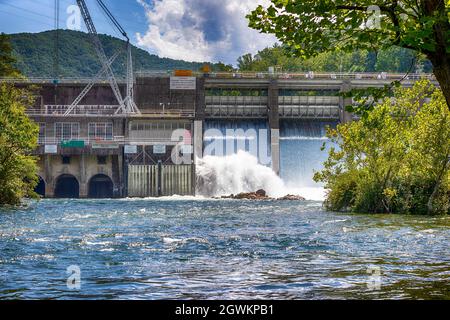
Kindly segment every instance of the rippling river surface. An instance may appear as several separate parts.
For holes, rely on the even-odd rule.
[[[0,210],[0,299],[289,299],[375,299],[382,298],[405,299],[450,299],[450,217],[436,217],[381,215],[356,215],[329,213],[323,210],[320,202],[267,202],[203,200],[43,200],[21,210]],[[78,266],[81,271],[81,289],[73,291],[66,286],[68,266]]]

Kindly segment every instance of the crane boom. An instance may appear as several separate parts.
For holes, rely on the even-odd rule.
[[[116,114],[121,113],[127,114],[130,113],[140,113],[134,102],[133,93],[134,80],[132,63],[131,46],[129,39],[125,31],[111,13],[101,0],[97,0],[102,9],[104,10],[113,23],[127,40],[127,86],[125,99],[123,99],[119,86],[111,66],[118,54],[114,55],[112,58],[108,59],[101,42],[91,16],[84,0],[77,0],[77,4],[86,26],[94,46],[96,52],[103,67],[97,75],[84,89],[71,105],[65,114],[69,114],[78,104],[93,86],[100,76],[105,72],[108,81],[119,104]]]

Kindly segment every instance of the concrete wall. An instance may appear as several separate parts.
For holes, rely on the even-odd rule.
[[[72,175],[77,179],[80,189],[80,197],[85,199],[88,195],[88,190],[90,179],[99,174],[107,175],[113,182],[115,196],[120,197],[122,188],[123,188],[121,176],[118,172],[118,168],[114,168],[114,162],[117,161],[118,156],[107,156],[106,164],[97,164],[97,156],[89,155],[80,155],[70,156],[70,164],[63,164],[61,155],[44,155],[40,157],[38,162],[39,170],[38,174],[44,181],[46,185],[46,197],[50,198],[55,196],[55,189],[58,178],[63,175]]]
[[[280,169],[280,150],[279,146],[280,128],[280,90],[322,90],[326,92],[349,91],[353,86],[361,87],[361,81],[339,80],[316,81],[311,80],[267,79],[229,79],[197,78],[196,90],[170,90],[170,77],[149,77],[136,79],[135,90],[135,101],[142,114],[130,116],[123,115],[95,116],[72,115],[65,117],[58,115],[33,114],[32,118],[37,122],[46,123],[46,137],[50,139],[55,137],[55,122],[78,122],[80,126],[79,138],[85,140],[88,136],[88,123],[109,122],[113,124],[113,135],[120,146],[112,149],[94,149],[88,142],[85,148],[59,148],[56,155],[45,154],[43,144],[34,152],[39,158],[39,173],[46,184],[46,193],[48,197],[53,197],[56,179],[63,174],[71,174],[80,182],[80,197],[87,197],[89,180],[97,174],[105,174],[113,180],[115,196],[126,196],[129,165],[156,165],[160,160],[162,164],[171,165],[171,153],[175,143],[169,141],[161,142],[167,145],[166,154],[154,154],[152,144],[131,141],[130,122],[143,121],[147,123],[166,121],[184,121],[192,124],[194,154],[191,159],[201,158],[203,153],[203,132],[204,122],[208,117],[206,113],[207,104],[206,91],[211,89],[258,90],[265,93],[262,97],[254,97],[263,99],[262,107],[268,110],[261,115],[269,121],[273,170],[278,173]],[[44,105],[70,105],[86,85],[81,83],[56,85],[49,83],[42,85],[36,96],[36,103],[34,111],[45,110]],[[79,105],[118,105],[113,93],[108,83],[96,84]],[[344,110],[344,106],[351,103],[351,98],[339,98],[339,117],[341,122],[351,121],[353,117]],[[124,155],[124,144],[138,144],[138,153],[133,155]],[[188,117],[180,114],[178,118],[172,114],[162,114],[163,108],[166,112],[174,109],[192,112]],[[109,157],[106,165],[99,165],[96,158],[100,155]],[[71,163],[63,166],[61,158],[63,155],[71,157]],[[124,84],[120,84],[122,93],[125,93]],[[227,115],[225,119],[233,119],[233,115]],[[17,86],[26,86],[24,83]]]

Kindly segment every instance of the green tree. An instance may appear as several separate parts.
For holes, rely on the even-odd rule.
[[[37,147],[38,127],[25,113],[25,108],[33,103],[33,96],[26,90],[14,88],[13,85],[2,83],[0,86],[0,204],[9,204],[18,205],[23,197],[35,197],[33,190],[37,182],[37,174],[36,158],[29,155]]]
[[[415,65],[416,55],[412,50],[396,47],[383,50],[370,52],[363,50],[357,50],[353,52],[324,52],[308,59],[304,59],[291,56],[285,47],[278,45],[272,47],[263,49],[253,56],[250,55],[246,58],[241,57],[240,60],[249,62],[241,64],[244,69],[240,71],[267,72],[269,67],[276,67],[277,71],[282,72],[302,72],[306,71],[327,72],[405,72],[411,71],[417,71],[416,65],[427,62],[420,56]],[[429,72],[431,69],[425,68],[421,71]]]
[[[223,72],[233,72],[234,70],[234,69],[232,65],[227,65],[220,61],[213,66],[214,71]]]
[[[1,32],[0,37],[0,76],[17,76],[21,73],[12,65],[17,61],[12,55],[13,50],[10,41],[10,37]]]
[[[19,204],[23,197],[35,197],[34,188],[37,182],[37,170],[36,159],[29,154],[37,147],[38,127],[25,113],[26,107],[32,105],[34,101],[32,93],[28,90],[15,88],[12,84],[0,83],[0,205],[8,204],[15,205]],[[6,36],[0,35],[0,42],[1,51],[0,58],[0,77],[21,76],[12,66],[14,60],[11,56],[11,47]]]
[[[252,71],[254,60],[253,62],[253,58],[252,54],[246,54],[241,57],[239,57],[237,61],[239,70],[244,71]]]
[[[356,48],[371,51],[389,48],[396,46],[413,50],[418,53],[425,55],[433,65],[434,73],[442,89],[446,99],[448,108],[450,108],[450,0],[421,0],[417,1],[397,0],[360,0],[356,1],[340,0],[271,0],[272,4],[267,8],[260,6],[249,15],[250,26],[263,32],[275,34],[280,41],[289,47],[290,51],[301,57],[312,57],[322,52],[337,51],[353,52]]]
[[[450,114],[441,90],[437,89],[428,81],[420,81],[411,89],[396,89],[394,98],[387,98],[365,117],[358,121],[340,125],[335,129],[329,130],[328,135],[338,147],[332,148],[323,170],[315,175],[316,181],[324,182],[329,191],[325,205],[332,210],[347,210],[370,213],[450,213]]]

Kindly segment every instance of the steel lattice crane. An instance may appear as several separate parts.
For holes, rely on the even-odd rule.
[[[115,76],[111,66],[121,52],[121,50],[115,53],[112,57],[108,58],[105,52],[86,4],[85,0],[77,0],[78,7],[85,23],[98,56],[102,64],[102,68],[92,80],[88,84],[73,102],[65,113],[65,115],[69,115],[77,106],[95,84],[98,81],[106,74],[107,79],[119,104],[119,107],[114,114],[141,114],[134,101],[134,81],[132,55],[132,47],[128,35],[103,2],[102,0],[96,0],[105,13],[119,31],[127,40],[126,46],[127,58],[126,93],[126,97],[123,98]]]

